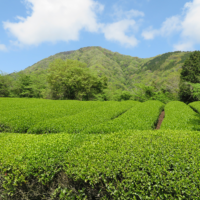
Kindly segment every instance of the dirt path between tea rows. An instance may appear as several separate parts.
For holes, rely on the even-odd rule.
[[[162,111],[159,117],[157,125],[156,130],[160,129],[160,127],[164,118],[165,114],[165,113],[166,112]]]

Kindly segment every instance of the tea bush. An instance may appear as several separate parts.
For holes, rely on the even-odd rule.
[[[50,102],[54,102],[50,100],[39,99],[29,98],[0,98],[0,113],[6,111],[14,110],[25,109],[34,108],[38,106],[42,107],[43,106],[44,106]]]
[[[159,116],[164,107],[164,104],[159,101],[151,100],[146,102],[137,104],[125,113],[120,116],[119,117],[101,124],[95,126],[89,127],[83,131],[85,132],[83,133],[105,133],[116,132],[120,130],[126,130],[130,129],[139,130],[150,130],[154,129],[157,122]]]
[[[200,114],[200,101],[194,101],[196,102],[191,102],[193,103],[188,104],[191,108],[199,114]]]
[[[26,99],[27,100],[21,99],[17,99],[14,101],[10,99],[2,98],[5,100],[0,99],[1,104],[0,113],[0,131],[24,133],[30,128],[38,122],[42,122],[48,119],[52,119],[76,114],[80,112],[83,112],[89,109],[94,109],[104,104],[107,104],[107,102],[97,102],[93,101],[89,102],[73,101],[54,101],[50,100]]]
[[[62,132],[73,133],[77,133],[83,130],[88,127],[113,119],[125,112],[132,107],[136,106],[140,102],[128,101],[124,101],[120,102],[108,102],[104,103],[100,106],[94,109],[90,109],[72,116],[53,119],[47,120],[46,121],[37,123],[36,125],[31,127],[28,131],[28,133],[34,133],[38,134],[45,133],[57,133]]]
[[[199,119],[199,117],[197,113],[192,110],[189,106],[182,102],[178,101],[172,101],[167,104],[164,109],[165,111],[165,117],[161,125],[161,129],[180,130],[200,130]]]
[[[67,134],[65,133],[44,135],[18,134],[0,133],[0,193],[3,199],[9,199],[44,199],[60,200],[69,199],[176,199],[200,199],[200,173],[199,169],[200,157],[200,132],[164,130],[154,131],[143,131],[130,130],[107,134]]]

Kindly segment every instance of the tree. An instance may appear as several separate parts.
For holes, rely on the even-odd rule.
[[[76,60],[68,60],[56,59],[51,63],[50,64],[48,70],[47,78],[47,82],[49,83],[51,89],[52,97],[52,98],[57,99],[72,99],[85,100],[89,100],[95,97],[96,94],[99,94],[103,92],[103,90],[107,88],[107,78],[105,77],[100,78],[96,75],[91,72],[85,63],[82,63]]]
[[[200,83],[200,51],[195,51],[191,53],[189,58],[185,61],[183,66],[180,78],[179,91],[179,96],[180,100],[185,102],[188,103],[198,100],[196,92],[196,87],[195,85]]]
[[[14,87],[12,90],[15,95],[19,97],[32,97],[34,96],[33,93],[32,83],[31,76],[29,75],[24,74],[26,73],[21,72],[19,74],[18,72],[16,79]]]
[[[10,86],[9,82],[10,83],[8,75],[7,75],[2,72],[0,74],[0,97],[8,97],[10,94]]]
[[[33,72],[30,74],[31,86],[33,93],[33,97],[36,98],[46,98],[48,97],[44,94],[48,93],[47,83],[46,78],[47,70],[40,70],[42,71],[37,70],[37,72]]]

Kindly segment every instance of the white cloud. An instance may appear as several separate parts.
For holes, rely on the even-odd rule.
[[[143,12],[136,10],[132,10],[134,9],[131,10],[126,12],[127,17],[129,18],[136,17],[140,17],[138,16],[144,17],[145,16],[144,12]]]
[[[7,49],[5,45],[4,44],[0,44],[0,51],[7,51]]]
[[[179,16],[173,16],[171,17],[166,19],[162,24],[161,28],[159,29],[153,29],[152,26],[142,32],[142,36],[147,40],[154,39],[155,37],[160,35],[166,37],[164,36],[169,36],[175,32],[177,32],[181,30],[181,21]]]
[[[181,25],[181,21],[179,16],[173,16],[169,18],[167,18],[165,22],[164,21],[160,30],[160,34],[163,36],[168,36],[174,33],[175,32],[177,32],[181,30],[182,29]]]
[[[185,51],[194,50],[195,43],[196,44],[200,44],[200,25],[199,21],[200,17],[200,0],[194,0],[191,2],[189,2],[184,5],[182,14],[179,16],[173,16],[167,19],[163,23],[160,29],[152,29],[152,27],[148,28],[148,29],[143,31],[142,34],[143,38],[149,40],[149,39],[153,39],[157,36],[160,36],[167,37],[175,33],[180,33],[180,42],[179,40],[177,44],[174,44],[174,50],[181,50]]]
[[[183,30],[182,33],[182,37],[187,37],[191,38],[197,42],[200,43],[200,9],[200,0],[194,0],[193,2],[187,3],[186,3],[184,8],[187,10],[186,13],[185,19],[183,20],[182,25]]]
[[[105,38],[108,40],[113,41],[117,41],[124,45],[128,47],[135,47],[138,43],[139,42],[133,35],[129,36],[126,35],[127,32],[132,31],[133,31],[134,27],[136,26],[136,22],[134,20],[126,19],[110,24],[104,25],[102,29],[102,31],[105,35]]]
[[[111,15],[115,20],[130,19],[138,17],[143,17],[145,16],[144,12],[132,9],[128,11],[124,11],[120,6],[116,5],[114,5],[113,8],[114,11],[112,15],[111,13]]]
[[[79,32],[83,29],[92,32],[97,32],[99,29],[99,25],[97,22],[97,17],[96,13],[103,11],[103,6],[100,4],[92,0],[30,0],[25,0],[27,6],[32,10],[31,15],[25,18],[18,17],[19,21],[18,23],[4,22],[4,28],[14,35],[20,43],[27,45],[36,45],[48,41],[53,42],[60,41],[79,40]]]
[[[183,19],[181,23],[182,29],[180,41],[176,44],[174,44],[174,49],[180,49],[183,51],[188,51],[195,50],[194,46],[197,44],[200,44],[200,25],[199,21],[200,17],[200,0],[193,0],[193,2],[190,2],[186,3],[183,9],[184,18]]]
[[[143,38],[147,40],[154,39],[155,36],[159,34],[159,31],[152,28],[152,26],[150,27],[146,30],[142,32],[142,36],[145,37]]]
[[[174,51],[193,51],[194,50],[194,46],[193,48],[194,44],[193,42],[188,42],[190,41],[186,42],[185,40],[185,42],[177,44],[174,45],[173,48]]]
[[[102,12],[105,9],[103,5],[94,0],[28,0],[24,0],[27,10],[28,16],[25,18],[17,16],[18,22],[3,22],[5,31],[6,30],[18,39],[10,43],[19,47],[23,47],[25,45],[36,45],[40,44],[44,42],[50,42],[65,41],[67,42],[72,40],[75,41],[79,40],[79,36],[81,29],[90,32],[94,32],[103,33],[106,39],[112,41],[118,42],[123,45],[131,47],[135,47],[138,43],[138,40],[134,37],[134,32],[138,31],[141,20],[136,21],[131,18],[136,17],[143,17],[144,13],[140,11],[136,10],[124,11],[120,9],[118,13],[121,18],[113,23],[107,24],[100,23],[97,18],[97,14]]]
[[[140,42],[135,38],[134,34],[138,31],[142,21],[141,17],[143,17],[146,15],[142,12],[137,10],[132,9],[128,11],[124,11],[121,7],[116,4],[113,7],[114,12],[111,15],[115,22],[106,24],[102,24],[102,26],[101,30],[104,34],[106,39],[110,41],[116,41],[120,43],[122,45],[128,47],[135,47]],[[136,21],[136,20],[132,18],[136,18],[139,17],[141,18],[140,19]]]

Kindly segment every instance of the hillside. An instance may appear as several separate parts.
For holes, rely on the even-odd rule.
[[[62,52],[49,57],[42,60],[29,67],[24,70],[28,74],[33,72],[37,74],[45,74],[50,62],[57,58],[78,60],[86,63],[88,67],[100,76],[105,75],[108,77],[110,89],[118,89],[127,90],[131,91],[134,87],[135,83],[149,84],[153,81],[159,85],[161,85],[173,93],[177,93],[178,89],[179,79],[182,66],[184,62],[189,56],[191,52],[184,52],[178,51],[174,52],[170,52],[153,57],[149,58],[141,58],[128,56],[124,55],[99,47],[87,47],[74,51]]]

